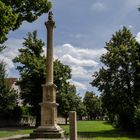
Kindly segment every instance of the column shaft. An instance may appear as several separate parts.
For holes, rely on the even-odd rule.
[[[47,60],[46,64],[47,62],[46,71],[46,84],[53,83],[53,29],[55,24],[54,21],[49,21],[46,23],[47,31]]]

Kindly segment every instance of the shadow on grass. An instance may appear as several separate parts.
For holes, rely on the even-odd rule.
[[[13,131],[24,130],[28,130],[35,129],[35,127],[0,127],[0,131]]]
[[[127,132],[123,132],[118,130],[106,130],[106,131],[92,132],[78,132],[78,136],[85,138],[98,137],[113,138],[121,137],[132,138],[140,138],[140,136],[132,134],[128,134]]]

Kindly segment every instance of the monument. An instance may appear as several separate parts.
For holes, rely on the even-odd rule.
[[[41,104],[40,102],[41,108],[41,126],[40,126],[32,133],[30,135],[31,138],[60,138],[64,137],[64,132],[62,128],[59,128],[61,127],[57,125],[57,108],[58,104],[56,102],[56,87],[54,83],[53,82],[53,30],[55,26],[55,22],[53,19],[53,13],[50,11],[48,15],[48,21],[46,22],[45,23],[47,30],[47,54],[46,71],[46,82],[43,86],[43,99]]]

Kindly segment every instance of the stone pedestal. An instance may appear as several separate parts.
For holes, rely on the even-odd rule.
[[[55,130],[51,131],[46,130],[48,131],[45,130],[47,129],[42,129],[44,128],[40,129],[34,130],[34,132],[30,134],[30,138],[32,139],[41,138],[47,138],[52,139],[57,138],[55,139],[62,138],[65,136],[62,137],[63,133],[62,131],[60,134],[60,131],[53,131]]]
[[[58,126],[57,123],[57,108],[58,104],[54,101],[56,101],[56,86],[53,84],[49,84],[47,85],[43,85],[43,101],[44,102],[40,103],[41,107],[41,126],[40,126],[32,133],[30,135],[31,138],[62,138],[64,137],[64,133],[63,129]]]

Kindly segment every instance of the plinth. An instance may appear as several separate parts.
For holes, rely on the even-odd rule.
[[[41,105],[41,126],[40,126],[31,134],[30,135],[31,138],[60,138],[64,137],[64,133],[63,129],[58,126],[57,123],[57,108],[58,104],[55,102],[56,98],[56,86],[53,84],[49,84],[47,85],[43,85],[43,102],[39,105]]]
[[[53,20],[52,16],[52,12],[49,12],[48,20],[45,24],[47,28],[47,53],[46,78],[46,84],[42,85],[43,89],[43,96],[42,103],[40,103],[41,109],[41,126],[40,126],[30,134],[31,139],[32,138],[63,138],[64,136],[64,132],[62,128],[59,128],[61,127],[57,125],[57,108],[58,104],[56,102],[56,87],[54,83],[53,82],[53,29],[55,25],[55,23]]]

